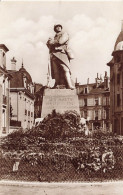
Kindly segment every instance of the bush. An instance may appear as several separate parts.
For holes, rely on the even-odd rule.
[[[55,109],[53,112],[46,117],[44,119],[37,128],[41,130],[42,130],[42,136],[49,140],[53,140],[57,138],[63,139],[72,135],[75,136],[75,133],[78,131],[80,122],[80,116],[74,111],[70,111],[66,112],[63,114],[56,113]]]

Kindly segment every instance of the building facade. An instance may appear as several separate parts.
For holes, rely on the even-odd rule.
[[[118,134],[123,135],[123,26],[122,24],[122,28],[120,33],[116,41],[112,55],[113,57],[111,61],[107,64],[110,68],[110,94],[111,106],[111,110],[110,114],[111,118],[112,128],[113,132]]]
[[[45,87],[41,84],[39,83],[35,83],[34,86],[34,94],[35,98],[34,105],[34,116],[35,120],[36,118],[40,118],[41,117],[42,105],[43,95]]]
[[[109,83],[109,79],[107,75],[107,72],[105,72],[104,81],[100,78],[99,78],[97,73],[97,78],[95,79],[95,83],[90,83],[90,85],[88,81],[88,83],[84,85],[80,85],[80,84],[76,82],[76,86],[77,92],[79,99],[79,105],[80,109],[81,117],[87,119],[89,122],[89,127],[91,130],[100,129],[106,130],[110,130],[110,98]]]
[[[0,136],[3,136],[8,134],[9,132],[9,113],[10,115],[9,110],[10,112],[9,105],[9,88],[10,80],[11,76],[8,73],[6,65],[6,54],[9,50],[8,49],[4,44],[0,44]]]
[[[23,65],[23,63],[22,62],[22,66],[17,72],[16,69],[16,61],[14,57],[11,61],[11,70],[9,70],[9,72],[12,76],[12,78],[10,82],[10,106],[11,110],[10,117],[11,115],[10,126],[12,132],[13,130],[21,127],[24,129],[28,128],[29,130],[34,124],[34,88],[31,76],[30,75],[26,70]]]

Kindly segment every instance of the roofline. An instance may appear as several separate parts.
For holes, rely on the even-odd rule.
[[[94,92],[90,93],[92,92],[85,94],[78,94],[78,96],[86,96],[95,95],[99,95],[107,93],[110,93],[109,89],[108,91],[96,92]]]
[[[34,94],[31,94],[27,89],[23,88],[10,88],[10,92],[17,92],[21,91],[25,92],[26,95],[30,97],[30,98],[34,100]]]
[[[0,49],[4,49],[6,53],[7,52],[10,50],[3,44],[0,44]]]

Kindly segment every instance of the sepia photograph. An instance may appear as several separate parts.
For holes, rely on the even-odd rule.
[[[9,1],[0,1],[0,113],[0,195],[10,194],[11,195],[40,195],[75,195],[121,195],[123,192],[123,66],[123,1],[112,0],[96,1],[88,0],[84,1],[66,0],[32,1],[28,0],[22,1]]]

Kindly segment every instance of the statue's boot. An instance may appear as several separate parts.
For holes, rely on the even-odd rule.
[[[68,88],[73,90],[75,88],[72,84],[70,74],[71,73],[67,72],[65,73],[65,77],[68,87]]]

